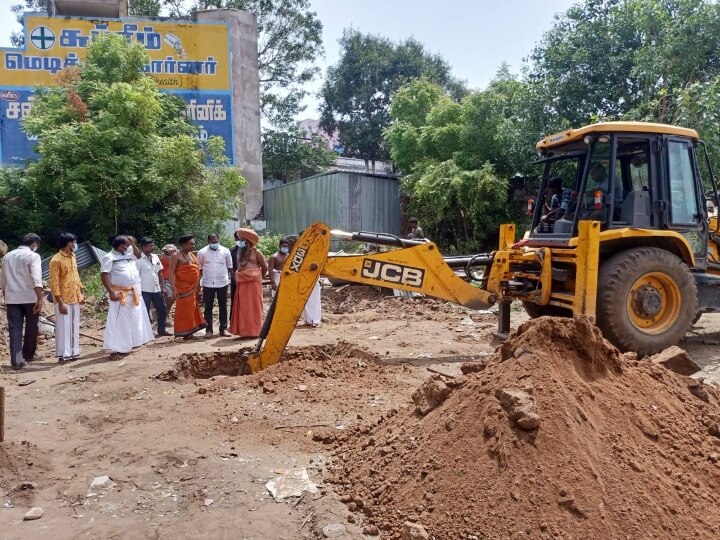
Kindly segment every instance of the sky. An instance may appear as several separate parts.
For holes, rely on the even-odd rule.
[[[535,44],[540,41],[544,32],[550,28],[557,13],[563,12],[578,0],[431,0],[357,0],[350,2],[343,0],[311,0],[311,4],[323,25],[324,57],[317,60],[324,76],[327,67],[337,63],[339,56],[338,41],[344,29],[350,28],[400,41],[412,36],[423,44],[429,52],[440,54],[449,63],[455,76],[466,81],[471,88],[482,89],[489,83],[503,62],[507,62],[513,72],[520,72],[523,58],[530,54]],[[19,28],[9,8],[20,0],[0,0],[0,46],[10,46],[10,33]],[[307,87],[312,95],[304,101],[307,109],[299,118],[315,118],[319,117],[317,93],[323,80],[320,78]]]

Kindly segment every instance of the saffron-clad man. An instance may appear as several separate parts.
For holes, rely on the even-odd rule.
[[[172,256],[170,263],[170,278],[173,292],[176,301],[174,323],[173,327],[175,337],[182,337],[189,340],[196,332],[206,327],[206,322],[200,312],[199,306],[200,282],[200,270],[196,256],[193,252],[196,242],[193,235],[184,235],[179,240],[180,250]]]
[[[56,355],[58,362],[62,363],[77,359],[80,354],[79,334],[80,320],[80,305],[84,303],[84,290],[78,271],[75,253],[78,249],[77,238],[73,233],[64,232],[58,236],[58,253],[53,256],[49,264],[50,280],[50,288],[55,310],[55,337]]]
[[[154,339],[151,324],[141,296],[139,273],[136,264],[137,257],[129,236],[119,235],[113,238],[111,242],[113,249],[101,259],[101,279],[110,299],[104,337],[103,349],[110,353],[110,360],[118,360],[121,355],[130,353],[133,348],[140,346]]]
[[[37,344],[39,316],[43,302],[41,259],[36,252],[41,240],[37,234],[29,233],[23,237],[21,244],[18,248],[8,253],[3,259],[3,270],[0,274],[0,289],[4,291],[10,341],[10,353],[12,367],[17,370],[23,369],[29,361],[34,360]]]
[[[230,332],[238,337],[251,338],[258,337],[261,329],[263,320],[262,279],[267,272],[267,264],[261,252],[255,247],[259,241],[259,236],[251,229],[240,228],[235,232],[238,238],[237,269],[235,274],[236,290],[236,295],[230,327]]]

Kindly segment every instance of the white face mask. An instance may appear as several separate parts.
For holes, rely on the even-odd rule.
[[[219,243],[210,243],[209,245],[210,249],[215,250],[219,249]]]
[[[245,248],[246,246],[246,241],[242,240],[240,240],[236,242],[236,245],[240,248]]]
[[[30,248],[33,252],[36,252],[37,251],[37,247],[39,246],[35,245],[34,246]]]
[[[280,250],[280,252],[284,254],[288,254],[289,252],[289,248],[287,247],[281,247]]]

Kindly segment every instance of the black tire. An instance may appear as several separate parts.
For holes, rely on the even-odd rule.
[[[572,317],[572,312],[571,310],[551,305],[539,305],[529,301],[522,301],[523,307],[530,318],[537,318],[542,316],[563,317]]]
[[[645,247],[626,250],[612,256],[600,266],[596,311],[596,322],[606,338],[622,351],[633,351],[641,355],[652,355],[676,344],[686,333],[698,311],[697,288],[689,269],[681,259],[668,251],[659,248]]]

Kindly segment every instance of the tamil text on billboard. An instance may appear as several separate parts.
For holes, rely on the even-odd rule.
[[[175,94],[186,101],[186,116],[198,126],[198,136],[202,139],[215,135],[225,139],[226,153],[233,162],[233,129],[231,99],[230,35],[228,26],[221,23],[202,23],[171,20],[114,19],[105,20],[64,17],[56,18],[38,14],[26,14],[25,19],[25,45],[23,49],[0,48],[0,164],[19,164],[33,156],[34,141],[21,130],[21,120],[29,114],[32,106],[34,90],[37,86],[53,86],[58,72],[67,67],[77,65],[84,58],[88,45],[94,36],[107,31],[124,35],[129,41],[144,44],[150,59],[144,70],[154,78],[161,90]]]

